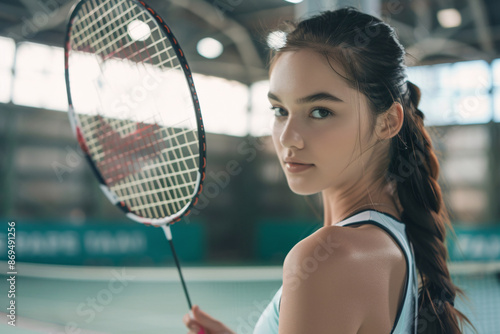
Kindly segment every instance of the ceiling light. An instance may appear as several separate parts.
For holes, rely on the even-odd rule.
[[[437,16],[439,22],[442,27],[449,28],[456,27],[460,25],[461,23],[461,16],[460,12],[456,9],[452,8],[448,8],[450,9],[445,9],[438,11]]]
[[[277,50],[283,47],[286,43],[286,33],[283,31],[274,31],[270,33],[269,33],[267,37],[267,45],[271,48]]]
[[[223,46],[218,40],[208,37],[200,40],[197,44],[197,50],[200,55],[206,58],[211,59],[218,58],[216,57],[220,56],[223,51]]]
[[[284,0],[287,2],[297,4],[302,2],[304,0]]]
[[[143,41],[147,39],[150,35],[151,33],[150,28],[147,24],[142,21],[138,20],[135,20],[130,22],[127,26],[129,36],[135,41]]]

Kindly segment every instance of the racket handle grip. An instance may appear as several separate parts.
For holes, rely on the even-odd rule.
[[[206,334],[206,333],[202,327],[198,332],[197,334]]]

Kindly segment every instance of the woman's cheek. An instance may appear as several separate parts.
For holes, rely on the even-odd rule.
[[[354,131],[344,127],[336,127],[335,130],[331,129],[320,134],[316,133],[318,141],[318,148],[328,161],[334,164],[334,167],[342,169],[353,156],[354,143],[356,138]]]
[[[310,134],[312,138],[315,138],[315,140],[318,144],[318,147],[321,147],[323,149],[327,149],[337,151],[337,149],[345,146],[347,138],[348,133],[344,130],[346,129],[329,127],[329,128],[316,129]]]

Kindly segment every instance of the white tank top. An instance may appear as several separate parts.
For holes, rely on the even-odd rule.
[[[371,209],[368,209],[357,213],[336,224],[336,226],[345,226],[363,224],[372,224],[381,228],[387,232],[396,242],[402,250],[406,259],[407,271],[406,282],[404,292],[404,299],[398,310],[391,334],[415,334],[417,328],[418,286],[417,273],[414,258],[413,248],[407,237],[404,223],[401,222],[391,215]],[[260,317],[255,327],[253,334],[278,334],[279,318],[279,310],[282,288],[281,286]]]

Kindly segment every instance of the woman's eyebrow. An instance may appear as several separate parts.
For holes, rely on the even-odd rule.
[[[319,101],[345,102],[343,100],[336,96],[326,92],[320,92],[301,98],[297,99],[296,102],[298,104],[309,103]],[[268,98],[271,99],[281,102],[281,101],[276,95],[271,92],[268,92]]]

